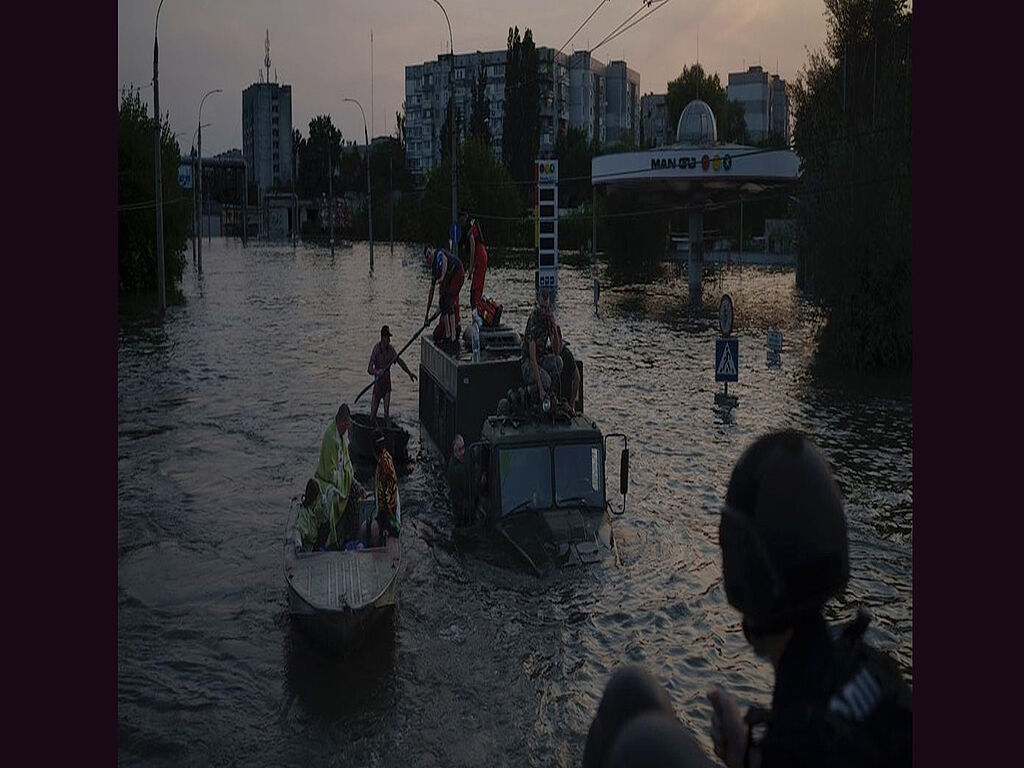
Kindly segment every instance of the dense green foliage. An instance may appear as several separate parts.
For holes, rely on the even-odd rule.
[[[156,291],[157,281],[154,134],[154,122],[148,115],[147,105],[142,102],[139,92],[133,89],[122,90],[118,116],[118,292],[134,293]],[[190,231],[192,196],[180,187],[178,180],[179,147],[171,131],[168,117],[161,122],[161,183],[163,202],[164,267],[166,297],[169,302],[179,300],[179,285],[186,263],[185,252]]]
[[[742,104],[737,101],[728,99],[717,73],[712,77],[706,74],[699,63],[691,67],[685,67],[679,76],[667,84],[667,103],[668,119],[674,137],[680,115],[687,104],[698,97],[710,106],[715,116],[719,141],[730,141],[742,143],[746,142],[746,126]]]
[[[319,199],[322,193],[327,194],[329,187],[329,168],[333,168],[335,175],[335,192],[340,192],[337,177],[341,163],[342,151],[342,132],[334,126],[330,115],[317,115],[309,121],[309,137],[304,139],[296,128],[295,132],[294,151],[298,159],[296,190],[301,199]]]
[[[584,131],[571,126],[565,134],[559,134],[556,149],[556,156],[559,161],[559,205],[563,208],[575,208],[591,200],[592,188],[590,178],[592,167],[592,160],[597,151],[597,142],[588,142]]]
[[[534,178],[534,169],[540,146],[540,108],[539,57],[529,27],[520,40],[519,29],[509,28],[507,46],[505,76],[505,96],[502,143],[502,159],[515,180],[522,181]],[[533,190],[524,184],[519,191],[524,203],[532,202]]]
[[[612,282],[645,282],[656,276],[669,232],[670,218],[668,213],[661,213],[666,207],[663,196],[625,187],[617,189],[613,187],[607,195],[607,225],[603,235],[599,235],[602,250],[608,253],[608,274]]]
[[[862,371],[911,367],[911,16],[902,0],[826,0],[829,26],[826,51],[815,53],[793,87],[795,123],[794,144],[803,164],[803,193],[799,210],[798,280],[824,305],[828,317],[819,345],[819,361]]]
[[[488,248],[504,245],[532,245],[533,222],[523,219],[525,212],[508,168],[495,156],[489,145],[479,139],[471,137],[458,146],[458,203],[460,208],[466,208],[480,223]],[[446,242],[451,221],[451,188],[450,163],[444,162],[429,173],[420,207],[422,224],[421,233],[425,240],[439,245]],[[524,242],[524,233],[529,231],[529,240]]]

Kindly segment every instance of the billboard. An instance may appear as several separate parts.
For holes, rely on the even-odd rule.
[[[191,190],[193,185],[193,169],[191,161],[187,162],[180,162],[178,170],[178,184],[184,189]]]

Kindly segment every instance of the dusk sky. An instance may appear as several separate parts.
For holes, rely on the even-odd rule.
[[[328,112],[347,140],[363,141],[363,123],[356,105],[341,102],[347,96],[361,101],[374,136],[395,132],[395,114],[404,100],[404,67],[433,59],[449,48],[449,33],[442,10],[431,0],[164,0],[159,23],[159,73],[161,113],[168,114],[182,150],[187,151],[195,131],[200,100],[207,91],[220,87],[224,93],[209,96],[203,108],[204,157],[241,146],[241,92],[256,80],[264,60],[264,38],[269,27],[271,47],[271,78],[292,86],[293,126],[307,136],[310,118]],[[823,48],[826,31],[825,7],[822,0],[669,0],[658,11],[594,53],[603,62],[622,59],[640,75],[642,93],[666,91],[667,83],[698,58],[703,67],[726,84],[728,73],[758,63],[790,82],[807,64],[808,52]],[[595,0],[440,0],[449,14],[456,53],[505,48],[509,26],[531,27],[537,46],[560,47],[599,3]],[[123,85],[146,86],[152,79],[153,33],[158,0],[121,0],[118,4],[118,95]],[[640,6],[640,0],[608,0],[565,50],[593,47]],[[373,32],[373,107],[371,116],[370,28]],[[144,87],[141,96],[152,111],[153,88]]]

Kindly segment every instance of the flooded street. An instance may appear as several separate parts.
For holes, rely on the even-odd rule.
[[[418,248],[377,243],[372,277],[367,243],[329,253],[323,247],[204,242],[202,278],[188,265],[182,287],[187,303],[169,308],[165,323],[122,312],[118,336],[118,747],[122,765],[577,765],[606,678],[622,663],[641,662],[667,687],[677,712],[710,754],[708,687],[721,683],[745,705],[770,703],[771,666],[753,656],[723,591],[717,535],[718,513],[732,466],[746,445],[771,428],[792,427],[804,431],[823,449],[843,493],[849,522],[851,582],[843,603],[830,606],[830,618],[848,619],[863,605],[876,616],[867,638],[895,656],[913,683],[912,516],[912,407],[908,387],[852,387],[819,380],[808,371],[820,316],[795,287],[794,270],[747,267],[721,270],[705,284],[705,305],[697,317],[688,311],[686,273],[667,263],[660,278],[644,285],[601,285],[599,314],[593,309],[593,266],[561,267],[558,320],[584,370],[586,411],[604,431],[629,435],[630,483],[625,516],[613,520],[621,559],[540,580],[497,547],[454,540],[440,460],[417,425],[418,385],[395,367],[391,411],[411,432],[411,463],[401,478],[404,553],[394,617],[362,652],[339,662],[325,656],[290,623],[281,547],[291,507],[315,468],[322,432],[342,401],[351,402],[370,380],[365,370],[382,323],[388,323],[400,349],[421,324],[430,284]],[[732,294],[740,352],[736,410],[716,409],[713,365],[718,295]],[[521,332],[533,301],[533,267],[494,265],[487,272],[486,293],[505,304],[502,322]],[[783,332],[782,367],[766,366],[767,329]],[[402,357],[418,373],[419,340]],[[617,465],[618,443],[610,443],[609,469]],[[610,482],[609,497],[617,509],[622,499]],[[368,392],[354,410],[369,410]],[[469,290],[461,291],[464,323]]]

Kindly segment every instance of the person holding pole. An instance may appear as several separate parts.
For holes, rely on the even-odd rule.
[[[375,423],[379,405],[383,399],[385,423],[389,418],[389,412],[391,388],[390,365],[396,362],[406,373],[412,381],[416,381],[416,375],[412,373],[400,356],[397,355],[391,343],[391,337],[389,326],[384,324],[380,332],[380,341],[373,346],[367,372],[375,378],[374,383],[371,410],[371,421]]]
[[[439,287],[439,304],[441,319],[434,333],[435,342],[439,343],[446,342],[449,346],[457,348],[457,335],[460,324],[459,309],[459,293],[465,279],[465,271],[461,261],[454,253],[448,253],[443,249],[426,245],[423,252],[431,271],[432,279],[425,318],[424,325],[429,323],[428,317],[434,294],[435,287]]]

